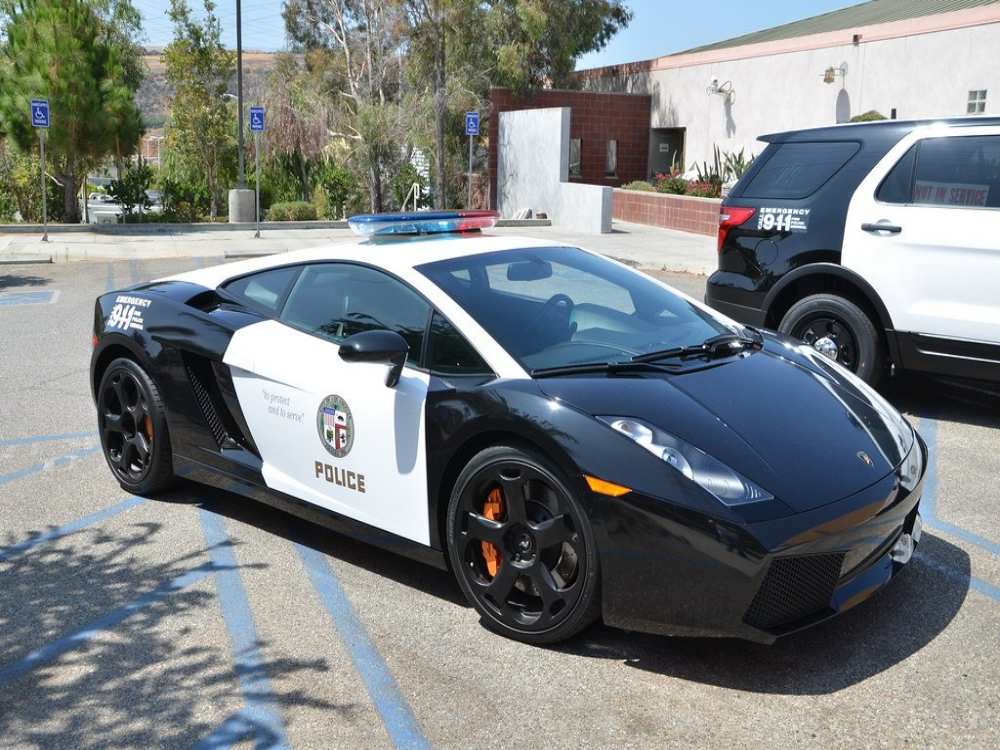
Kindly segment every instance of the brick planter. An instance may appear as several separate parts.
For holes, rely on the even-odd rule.
[[[713,236],[717,234],[720,199],[704,198],[619,189],[615,189],[613,195],[613,218],[617,220],[650,225]]]

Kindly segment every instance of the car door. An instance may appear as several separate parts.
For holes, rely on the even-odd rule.
[[[414,541],[429,545],[424,413],[429,377],[420,367],[424,337],[431,306],[405,283],[375,268],[352,263],[320,263],[304,266],[289,289],[278,319],[261,322],[236,332],[223,360],[230,366],[239,400],[262,460],[264,481],[271,488]],[[390,329],[406,338],[411,351],[397,386],[386,387],[387,364],[342,361],[337,343],[360,331]]]
[[[943,340],[942,348],[947,350],[947,340],[1000,344],[1000,295],[997,290],[1000,268],[1000,127],[936,127],[932,126],[914,131],[893,148],[860,185],[852,199],[847,215],[842,263],[860,274],[875,288],[888,309],[896,330]]]

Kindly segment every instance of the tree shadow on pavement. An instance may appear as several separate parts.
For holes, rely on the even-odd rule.
[[[561,650],[582,655],[621,660],[630,667],[698,683],[758,693],[797,695],[817,695],[838,692],[888,669],[916,653],[936,638],[954,619],[966,597],[970,586],[970,558],[963,550],[925,531],[916,557],[886,587],[850,611],[807,630],[783,637],[770,646],[731,639],[677,638],[631,633],[601,626],[593,628]]]
[[[22,287],[36,287],[46,285],[50,283],[51,279],[35,275],[23,274],[0,273],[0,291],[5,291],[11,289]]]
[[[225,631],[211,572],[191,583],[190,578],[209,566],[204,545],[192,544],[188,553],[178,552],[159,539],[160,523],[134,523],[113,532],[95,526],[37,546],[0,563],[0,737],[14,745],[76,748],[189,747],[216,728],[228,715],[245,706],[227,638],[206,638],[205,630]],[[324,673],[330,668],[325,660],[264,659],[262,667],[274,683],[293,672]],[[328,705],[301,691],[279,692],[273,697],[279,706],[310,705],[350,714],[356,707]],[[158,591],[165,593],[139,606],[145,595]],[[32,653],[44,655],[31,663],[25,659]]]

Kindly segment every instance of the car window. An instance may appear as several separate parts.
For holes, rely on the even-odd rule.
[[[301,267],[286,267],[261,272],[239,278],[227,284],[223,288],[230,294],[254,306],[262,308],[268,312],[276,314],[280,309],[290,287],[301,270]]]
[[[447,374],[488,374],[492,371],[471,345],[451,323],[436,311],[431,319],[428,368],[432,371]]]
[[[888,203],[898,203],[903,204],[910,203],[912,199],[913,174],[918,146],[914,145],[906,153],[896,164],[882,182],[876,193],[877,200]]]
[[[543,247],[485,253],[421,265],[417,269],[447,293],[473,317],[497,343],[528,370],[577,364],[625,361],[635,355],[687,344],[698,344],[708,338],[732,330],[723,321],[647,277],[599,256],[571,247]],[[467,270],[472,283],[456,283],[456,271]]]
[[[961,207],[1000,208],[1000,136],[952,136],[926,139],[920,142],[916,158],[913,186],[913,204]]]
[[[430,309],[427,302],[402,282],[382,272],[364,266],[340,263],[328,263],[307,266],[293,287],[281,316],[284,322],[337,343],[352,335],[363,331],[383,329],[395,331],[405,339],[410,347],[409,362],[419,363],[424,333]]]
[[[824,184],[858,152],[860,145],[854,142],[810,142],[780,144],[742,191],[742,196],[750,198],[781,199],[801,199],[809,196]]]

